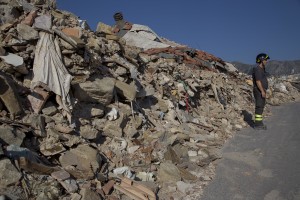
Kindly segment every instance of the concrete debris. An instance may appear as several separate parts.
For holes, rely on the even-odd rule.
[[[0,161],[0,167],[1,175],[0,184],[0,188],[5,188],[9,186],[17,183],[20,179],[22,175],[21,174],[11,162],[9,159],[4,159]]]
[[[100,199],[100,200],[102,199],[100,195],[96,192],[90,188],[83,188],[81,189],[79,194],[81,195],[81,200],[85,200],[96,199]]]
[[[62,171],[59,171],[51,173],[51,176],[56,179],[60,181],[63,181],[70,178],[70,174],[64,170],[60,170]]]
[[[10,114],[10,118],[13,119],[17,116],[21,114],[23,111],[18,93],[17,92],[17,88],[15,87],[15,83],[5,74],[0,73],[0,81],[1,85],[0,96],[1,101],[3,102],[5,107],[6,107]]]
[[[83,102],[96,103],[106,105],[110,104],[113,99],[114,95],[114,91],[115,81],[113,78],[105,77],[107,78],[98,79],[91,81],[86,81],[82,83],[75,84],[74,87],[74,97]]]
[[[223,156],[218,152],[227,139],[232,137],[236,131],[251,125],[254,108],[251,77],[238,71],[232,64],[206,52],[184,46],[160,37],[149,27],[128,22],[120,11],[114,15],[115,22],[112,26],[99,22],[95,33],[90,29],[86,21],[69,12],[58,10],[54,0],[1,1],[0,34],[0,170],[3,175],[0,179],[0,195],[12,199],[62,199],[67,200],[88,199],[187,199],[201,195],[204,187],[214,177],[215,161]],[[284,76],[282,77],[269,77],[268,103],[265,114],[270,115],[270,106],[300,100],[300,76]]]
[[[101,158],[98,151],[95,149],[89,146],[85,145],[79,145],[79,146],[64,153],[60,156],[59,160],[61,164],[62,167],[75,178],[88,180],[94,178],[101,165]]]

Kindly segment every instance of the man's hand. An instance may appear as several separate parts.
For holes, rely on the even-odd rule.
[[[264,90],[261,92],[262,98],[266,98],[266,92]]]

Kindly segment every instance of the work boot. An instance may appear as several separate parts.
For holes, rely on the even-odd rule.
[[[254,125],[254,129],[257,130],[267,130],[267,126],[262,122],[261,121],[259,122],[255,122]]]

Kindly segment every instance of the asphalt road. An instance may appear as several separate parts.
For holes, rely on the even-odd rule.
[[[225,144],[222,150],[223,154],[223,158],[217,161],[216,175],[212,182],[205,188],[201,200],[300,200],[300,102],[286,104],[272,108],[272,115],[266,120],[265,124],[267,124],[268,130],[262,130],[258,131],[251,128],[244,129],[236,133],[236,135]]]

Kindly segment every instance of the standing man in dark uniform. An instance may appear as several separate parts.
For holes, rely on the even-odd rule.
[[[252,76],[253,82],[253,92],[255,100],[255,119],[254,128],[260,130],[265,130],[268,128],[264,125],[263,120],[263,116],[262,116],[266,101],[266,91],[268,88],[268,82],[265,69],[267,62],[270,58],[267,54],[263,53],[257,55],[256,60],[257,66],[253,68],[253,72]]]

